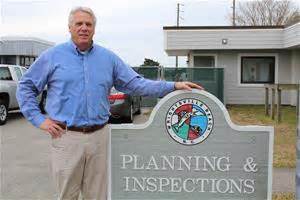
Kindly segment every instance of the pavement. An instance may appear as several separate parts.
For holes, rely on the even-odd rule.
[[[296,187],[295,184],[295,168],[273,168],[273,186],[272,188],[274,193],[289,192],[295,192]]]
[[[42,131],[34,127],[26,121],[20,113],[11,113],[9,117],[7,124],[3,126],[0,126],[0,141],[1,139],[0,152],[1,163],[0,172],[1,177],[0,194],[0,200],[9,199],[55,199],[51,176],[50,153],[51,140],[49,135]],[[295,169],[283,168],[273,168],[273,192],[295,192]],[[134,123],[144,123],[148,118],[149,110],[143,110],[142,114],[135,117]]]
[[[24,119],[20,113],[14,113],[9,115],[9,118],[6,125],[0,126],[1,146],[1,190],[0,199],[54,199],[54,188],[52,184],[50,161],[50,144],[51,140],[49,135],[40,130],[35,128]]]

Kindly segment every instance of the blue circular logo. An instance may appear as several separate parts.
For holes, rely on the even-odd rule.
[[[211,111],[208,106],[201,101],[197,99],[188,98],[184,99],[178,101],[172,105],[169,109],[167,113],[166,120],[166,127],[169,134],[173,139],[181,144],[188,145],[194,145],[199,143],[205,140],[210,134],[212,132],[214,119]]]

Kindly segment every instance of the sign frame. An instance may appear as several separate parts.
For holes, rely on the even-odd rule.
[[[252,132],[262,131],[269,132],[269,142],[268,147],[269,151],[268,160],[268,180],[267,186],[268,190],[267,195],[267,200],[272,200],[272,184],[273,178],[272,180],[273,166],[273,157],[274,135],[274,127],[270,126],[266,126],[252,125],[243,126],[237,125],[232,122],[229,114],[226,108],[222,102],[216,97],[210,93],[203,90],[192,89],[192,91],[178,90],[170,93],[160,100],[157,104],[153,109],[147,122],[140,124],[130,124],[110,125],[109,135],[108,156],[108,164],[107,162],[108,170],[108,188],[107,199],[112,200],[111,195],[112,188],[111,173],[111,129],[144,129],[148,127],[152,123],[154,118],[160,107],[172,97],[181,94],[190,93],[190,92],[203,95],[209,98],[216,103],[219,108],[223,113],[226,121],[230,128],[237,131],[242,132]]]

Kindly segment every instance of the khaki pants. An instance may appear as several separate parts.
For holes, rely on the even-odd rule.
[[[85,134],[78,132],[68,131],[60,138],[52,139],[52,168],[55,185],[57,189],[58,199],[78,199],[80,191],[83,199],[100,200],[106,200],[107,192],[107,152],[109,131],[109,127],[107,124],[105,127],[91,134]]]

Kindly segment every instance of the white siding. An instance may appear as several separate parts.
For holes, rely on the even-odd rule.
[[[292,57],[291,62],[292,70],[291,77],[292,83],[299,84],[300,84],[300,50],[294,50],[292,53]],[[291,105],[296,105],[297,98],[296,91],[293,91],[291,95]]]
[[[192,66],[192,57],[198,53],[209,54],[216,54],[218,67],[224,67],[224,101],[228,104],[263,104],[265,92],[263,86],[253,85],[246,85],[240,84],[239,77],[239,54],[246,53],[276,54],[277,60],[276,59],[277,66],[275,72],[275,83],[299,83],[300,79],[300,23],[286,28],[266,29],[221,29],[217,28],[213,29],[194,28],[188,29],[164,29],[164,48],[168,55],[177,55],[182,56],[187,55],[190,61],[189,66]],[[282,94],[282,104],[295,104],[295,95],[290,91],[284,91]],[[222,44],[222,39],[228,39],[228,44]]]
[[[300,79],[300,50],[293,50],[292,53],[291,66],[292,64],[292,83],[299,83]]]
[[[199,50],[204,49],[274,49],[283,48],[282,33],[282,29],[258,30],[240,30],[236,29],[232,30],[165,30],[166,36],[165,50],[173,50],[190,49],[194,50],[199,49]],[[222,39],[227,39],[228,43],[225,45],[222,44]]]
[[[264,94],[264,89],[261,87],[250,87],[240,86],[240,84],[238,78],[239,77],[238,70],[238,53],[236,52],[228,52],[224,53],[220,53],[218,56],[219,59],[218,62],[224,64],[219,67],[224,67],[224,90],[225,100],[226,104],[263,104]]]
[[[240,74],[238,68],[238,62],[240,51],[231,51],[214,51],[217,55],[218,63],[218,67],[224,68],[224,102],[227,104],[264,104],[265,91],[263,86],[245,86],[239,83],[239,78]],[[289,76],[291,75],[291,63],[289,59],[292,53],[281,51],[277,53],[278,57],[278,79],[282,82],[287,83],[291,83]],[[290,92],[283,92],[282,97],[282,104],[290,104],[291,98]],[[259,54],[266,55],[267,53],[274,54],[274,52],[256,51],[250,50],[248,51],[243,51],[242,54]],[[212,53],[212,51],[209,52]]]
[[[288,26],[285,30],[284,28],[284,47],[286,48],[293,47],[299,45],[300,45],[300,23],[299,23],[289,27]]]
[[[287,83],[288,84],[292,83],[291,78],[292,69],[291,64],[291,56],[292,52],[290,51],[281,51],[278,62],[279,62],[278,75],[278,83],[282,83],[283,84]],[[291,91],[286,91],[286,90],[282,92],[282,103],[285,104],[290,104],[291,95]]]
[[[164,29],[164,48],[167,53],[172,56],[176,55],[181,56],[186,55],[191,50],[228,50],[241,49],[239,50],[248,49],[279,49],[299,47],[300,45],[300,23],[291,26],[286,28],[276,28],[256,29],[252,28],[246,29],[221,29],[217,28],[213,29],[204,29],[200,27],[199,29],[193,28],[195,29]],[[227,39],[227,44],[222,44],[222,39]]]

